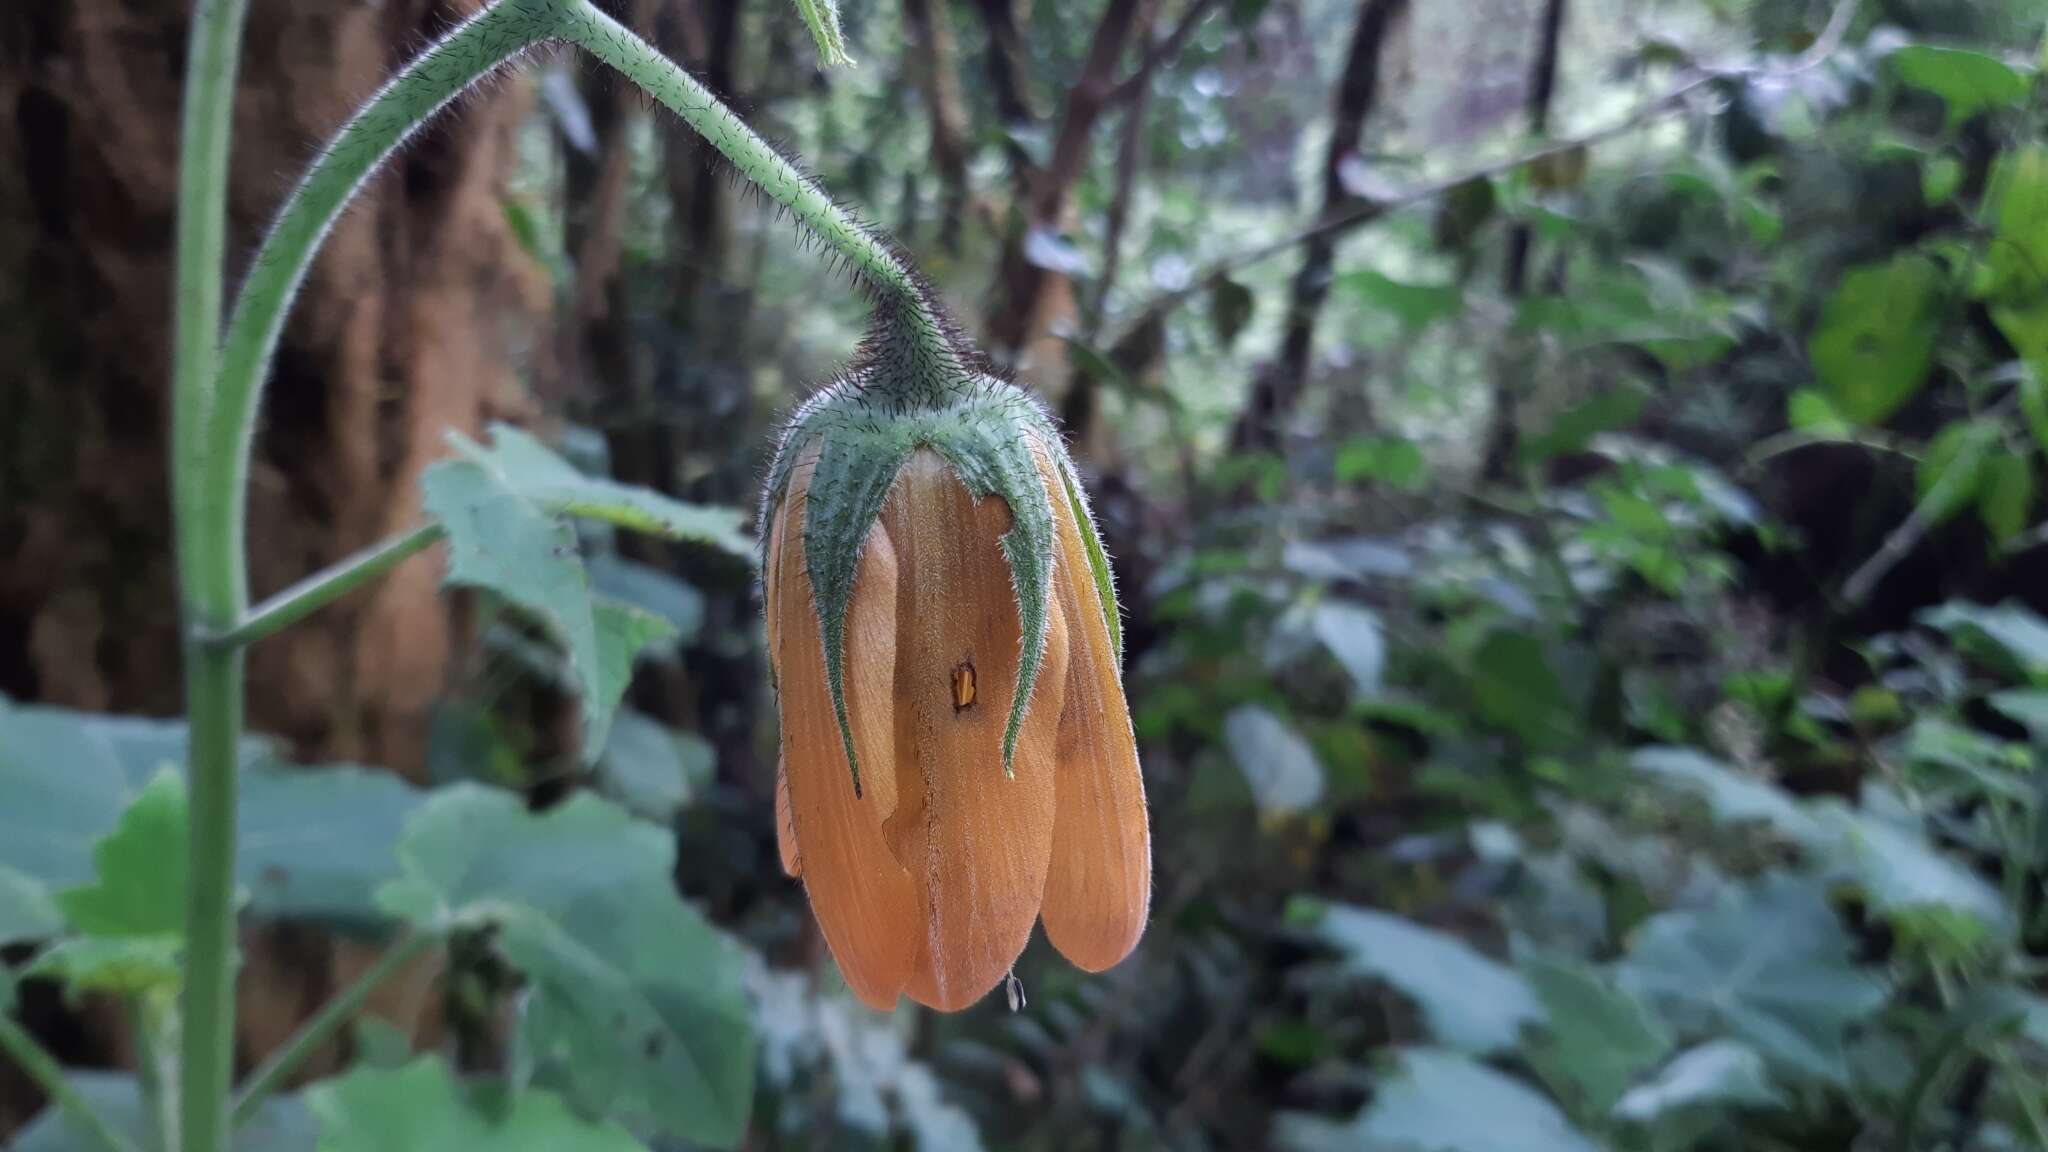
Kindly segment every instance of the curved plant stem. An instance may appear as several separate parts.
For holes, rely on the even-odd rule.
[[[557,7],[549,0],[501,0],[451,31],[414,60],[363,107],[337,134],[294,190],[263,241],[237,299],[221,351],[217,396],[206,432],[206,449],[223,473],[211,478],[201,510],[211,537],[203,561],[224,566],[209,576],[234,586],[245,602],[244,528],[251,441],[262,386],[291,303],[330,227],[367,178],[432,115],[487,75],[554,34]]]
[[[228,539],[204,512],[221,495],[218,472],[204,444],[217,401],[215,378],[221,308],[228,156],[236,66],[248,0],[196,0],[190,25],[182,123],[175,280],[172,409],[172,482],[186,646],[186,706],[190,735],[190,813],[185,966],[176,1145],[185,1152],[222,1152],[226,1133],[226,1094],[231,1075],[233,1036],[234,855],[236,746],[241,733],[242,661],[239,650],[211,650],[194,639],[200,629],[230,622],[241,608],[238,557],[227,554]]]
[[[441,938],[432,932],[406,936],[395,942],[346,989],[329,1001],[282,1046],[251,1074],[234,1100],[230,1124],[235,1128],[252,1118],[267,1097],[276,1091],[303,1062],[358,1013],[374,991],[416,957],[441,943]]]
[[[877,304],[891,310],[924,366],[958,371],[960,361],[919,276],[896,249],[834,201],[816,182],[795,167],[685,70],[587,0],[561,0],[559,35],[613,67],[680,117],[732,164],[739,174],[788,211],[805,230],[840,256],[884,297]]]
[[[209,643],[219,646],[246,646],[279,632],[383,575],[443,538],[446,530],[438,523],[427,523],[358,552],[321,571],[308,576],[249,610],[238,625],[227,631],[206,637]]]
[[[110,1125],[69,1083],[56,1059],[14,1020],[0,1013],[0,1048],[50,1099],[54,1104],[107,1152],[139,1152],[135,1144]]]

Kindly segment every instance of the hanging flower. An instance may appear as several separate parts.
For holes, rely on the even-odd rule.
[[[900,995],[948,1012],[976,1002],[1006,976],[1041,918],[1051,943],[1076,966],[1098,972],[1124,959],[1141,936],[1150,898],[1150,844],[1143,785],[1120,675],[1120,630],[1111,577],[1071,461],[1044,411],[1010,384],[964,370],[939,387],[909,391],[873,364],[805,405],[784,437],[763,504],[764,582],[771,661],[779,692],[782,758],[776,788],[783,867],[803,880],[818,922],[848,984],[871,1007],[891,1009]]]

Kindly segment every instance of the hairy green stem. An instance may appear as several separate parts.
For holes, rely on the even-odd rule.
[[[894,247],[840,206],[815,182],[773,148],[688,72],[587,0],[561,0],[560,35],[610,65],[680,117],[734,166],[738,173],[789,212],[807,232],[843,258],[877,293],[885,328],[893,327],[903,346],[883,350],[901,359],[901,372],[877,373],[876,390],[881,397],[915,405],[931,402],[965,372],[953,342],[919,275]],[[904,394],[890,395],[900,380]]]
[[[391,571],[404,561],[443,539],[446,530],[438,523],[427,523],[358,552],[317,573],[312,574],[250,609],[235,627],[206,639],[215,646],[248,646],[286,628]]]
[[[195,640],[199,630],[230,622],[241,609],[239,564],[226,545],[236,537],[210,522],[205,510],[220,497],[221,470],[206,449],[206,432],[215,415],[229,147],[236,68],[248,0],[196,0],[188,36],[181,147],[176,251],[172,401],[172,483],[186,650],[186,708],[190,734],[190,811],[186,942],[178,1096],[178,1147],[186,1152],[223,1152],[226,1133],[226,1102],[233,1052],[234,911],[232,906],[236,755],[242,720],[242,662],[239,652],[209,650]]]
[[[502,0],[462,24],[426,50],[365,104],[331,141],[290,196],[257,252],[236,302],[221,352],[217,401],[207,431],[206,446],[223,473],[209,484],[203,511],[210,528],[227,538],[226,547],[209,548],[204,559],[227,569],[212,575],[246,593],[243,537],[252,436],[261,390],[290,306],[323,240],[342,210],[383,162],[436,112],[492,72],[554,34],[556,10],[551,0]]]
[[[354,1018],[377,988],[417,957],[441,943],[440,935],[422,932],[399,939],[353,983],[327,1003],[281,1047],[250,1075],[234,1101],[230,1126],[238,1127],[254,1117],[264,1100],[282,1086],[304,1061],[332,1038],[341,1027]]]
[[[12,1018],[0,1013],[0,1049],[48,1096],[55,1106],[107,1152],[139,1152],[133,1142],[112,1127],[73,1087],[65,1077],[58,1061]]]

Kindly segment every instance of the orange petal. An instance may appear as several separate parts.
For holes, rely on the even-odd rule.
[[[1056,606],[1051,610],[1043,666],[1017,745],[1013,778],[1005,775],[1001,748],[1022,647],[1017,600],[999,538],[1011,527],[1010,509],[998,498],[974,501],[943,458],[923,449],[905,464],[881,517],[899,556],[896,720],[899,809],[888,825],[889,839],[910,872],[925,911],[923,951],[907,991],[917,1001],[948,1012],[969,1006],[996,985],[1028,942],[1042,896],[1051,848],[1054,810],[1054,748],[1066,674],[1066,632]]]
[[[775,795],[775,813],[778,849],[782,866],[786,875],[793,878],[801,877],[801,863],[794,832],[792,810],[785,767],[778,758]]]
[[[909,976],[923,919],[912,880],[887,849],[876,790],[857,798],[830,699],[801,533],[810,473],[802,469],[793,474],[785,506],[776,574],[782,744],[793,832],[814,914],[850,988],[870,1007],[891,1009]],[[877,527],[864,548],[848,620],[848,704],[857,752],[864,762],[880,766],[893,762],[889,677],[893,673],[897,567],[887,534]]]
[[[1069,629],[1069,656],[1064,704],[1057,737],[1056,813],[1051,862],[1041,916],[1049,939],[1070,962],[1087,971],[1103,971],[1124,959],[1142,936],[1149,909],[1151,869],[1148,818],[1142,776],[1119,667],[1078,520],[1056,464],[1042,453],[1038,458],[1041,474],[1054,500],[1057,535],[1054,584]]]

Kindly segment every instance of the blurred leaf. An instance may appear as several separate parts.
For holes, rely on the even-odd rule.
[[[1952,601],[1920,613],[1918,622],[1942,631],[1959,640],[1982,638],[2011,660],[2018,671],[2029,676],[2048,674],[2048,621],[2021,604],[2008,602],[1995,607],[1986,607],[1961,601]]]
[[[1527,1047],[1529,1061],[1560,1097],[1572,1101],[1575,1116],[1601,1119],[1645,1072],[1670,1053],[1674,1043],[1667,1029],[1641,1001],[1584,965],[1542,958],[1522,966],[1523,975],[1545,1010],[1544,1036]]]
[[[1775,873],[1753,883],[1728,886],[1707,908],[1659,913],[1638,929],[1633,947],[1616,969],[1622,986],[1646,998],[1682,1031],[1717,1033],[1744,1041],[1785,1072],[1837,1085],[1847,1082],[1843,1045],[1847,1030],[1882,1007],[1887,994],[1880,980],[1851,961],[1855,945],[1840,926],[1818,883]]]
[[[1524,464],[1529,465],[1584,450],[1596,436],[1629,427],[1637,421],[1643,402],[1641,391],[1624,388],[1602,393],[1566,409],[1555,416],[1544,430],[1523,440],[1520,450]]]
[[[1965,173],[1961,162],[1953,157],[1942,155],[1929,158],[1922,168],[1922,198],[1931,207],[1938,207],[1949,203],[1960,189]]]
[[[646,715],[629,708],[619,712],[605,750],[597,764],[597,776],[606,793],[640,816],[659,822],[667,822],[707,784],[715,767],[715,752],[703,738],[691,733],[672,731]]]
[[[2031,456],[2002,450],[1994,450],[1984,457],[1979,481],[1978,508],[1981,519],[1995,542],[2001,545],[2009,544],[2027,527],[2034,498],[2035,482]]]
[[[1731,1040],[1714,1040],[1686,1050],[1671,1061],[1655,1077],[1626,1093],[1612,1110],[1616,1120],[1649,1125],[1667,1115],[1690,1110],[1731,1106],[1778,1107],[1785,1101],[1768,1076],[1763,1060],[1752,1049]]]
[[[1983,111],[2015,105],[2023,101],[2031,88],[2028,79],[1998,58],[1970,50],[1916,44],[1897,49],[1889,58],[1890,67],[1902,82],[1936,95],[1946,102],[1951,129]]]
[[[1383,312],[1397,319],[1405,330],[1411,333],[1418,332],[1436,322],[1457,316],[1464,308],[1463,287],[1455,282],[1444,284],[1417,284],[1398,281],[1373,270],[1361,270],[1345,274],[1338,279],[1340,290],[1356,296],[1369,308]]]
[[[743,1130],[752,1098],[754,1045],[739,981],[739,953],[674,894],[674,841],[668,834],[585,792],[546,813],[532,814],[512,794],[460,784],[435,795],[411,820],[399,852],[402,876],[384,887],[378,898],[390,911],[424,927],[485,922],[496,926],[495,946],[534,983],[520,1020],[523,1057],[548,1084],[558,1084],[579,1106],[700,1143],[728,1146]]]
[[[675,644],[689,644],[697,639],[704,623],[705,599],[701,591],[668,571],[609,554],[590,557],[587,566],[593,590],[601,597],[640,609],[667,622],[673,631]]]
[[[1994,694],[1987,699],[1992,707],[2008,718],[2024,726],[2036,744],[2048,743],[2048,691],[2034,690],[2006,690]],[[4,884],[0,884],[0,891],[4,891]]]
[[[1323,772],[1312,748],[1292,727],[1268,709],[1258,705],[1240,705],[1226,716],[1224,726],[1225,743],[1251,790],[1260,814],[1270,816],[1292,814],[1314,805],[1323,795]]]
[[[1533,746],[1548,747],[1570,737],[1572,725],[1564,690],[1548,663],[1541,642],[1527,633],[1497,628],[1489,633],[1469,660],[1470,683],[1478,711],[1488,722],[1508,729]]]
[[[173,769],[159,769],[118,819],[112,831],[98,841],[93,850],[96,878],[92,883],[58,892],[56,901],[71,927],[89,936],[126,938],[162,936],[182,940],[186,885],[187,805],[183,781]]]
[[[138,1082],[132,1075],[74,1069],[66,1077],[73,1088],[116,1131],[127,1137],[137,1149],[155,1148],[155,1119],[147,1114]],[[316,1126],[299,1096],[277,1095],[266,1098],[252,1117],[233,1132],[233,1152],[314,1152]],[[46,1107],[16,1136],[10,1152],[103,1152],[104,1146],[54,1107]]]
[[[1985,246],[1983,276],[1973,288],[1976,296],[1989,302],[1993,320],[2023,358],[2030,362],[2036,379],[2048,379],[2048,146],[2036,144],[2002,154],[1994,166],[1986,195],[1987,213],[1996,227],[1993,242]]]
[[[1254,315],[1255,299],[1251,291],[1241,284],[1226,277],[1217,279],[1212,286],[1209,299],[1209,316],[1219,341],[1226,352],[1233,346],[1238,336]]]
[[[1952,941],[1965,951],[1989,936],[2002,939],[2010,935],[2012,922],[1999,889],[1969,867],[1937,850],[1920,831],[1846,808],[1837,802],[1821,810],[1839,836],[1831,856],[1850,867],[1872,908],[1902,927],[1917,925]]]
[[[1380,1084],[1372,1102],[1345,1125],[1298,1114],[1281,1114],[1275,1127],[1276,1144],[1290,1152],[1353,1152],[1360,1149],[1389,1152],[1597,1152],[1597,1146],[1572,1126],[1553,1104],[1524,1084],[1461,1054],[1428,1049],[1406,1049],[1399,1053],[1399,1070]]]
[[[1978,500],[1984,480],[1987,454],[2000,435],[1995,426],[1987,422],[1959,421],[1947,426],[1938,434],[1921,459],[1916,478],[1920,514],[1932,524],[1942,524]]]
[[[78,937],[60,940],[44,948],[22,972],[23,979],[43,978],[61,982],[69,994],[104,992],[123,997],[140,997],[154,994],[173,995],[183,979],[180,963],[183,946],[182,933],[113,937]]]
[[[1325,600],[1316,606],[1311,625],[1316,636],[1349,674],[1359,697],[1372,697],[1380,694],[1385,655],[1385,644],[1377,615],[1360,605],[1340,600]]]
[[[1519,1044],[1523,1027],[1544,1021],[1544,1010],[1522,976],[1456,938],[1397,916],[1352,905],[1332,904],[1325,907],[1315,925],[1316,936],[1342,952],[1347,970],[1385,982],[1419,1005],[1432,1040],[1459,1050],[1482,1055],[1512,1050]]]
[[[265,764],[244,772],[240,783],[238,876],[251,895],[250,911],[260,915],[363,926],[383,920],[373,896],[377,887],[397,873],[395,853],[405,822],[426,796],[395,773],[347,765],[315,768]]]
[[[1498,192],[1492,180],[1484,177],[1476,177],[1452,187],[1439,198],[1433,225],[1434,240],[1437,247],[1449,251],[1464,248],[1475,240],[1480,230],[1494,215],[1498,206]]]
[[[320,1082],[305,1090],[306,1105],[319,1124],[318,1152],[396,1152],[432,1149],[491,1149],[495,1152],[641,1152],[643,1146],[615,1121],[593,1122],[576,1116],[557,1096],[530,1088],[512,1095],[496,1085],[468,1087],[458,1081],[439,1056],[425,1056],[397,1069],[358,1068],[339,1078]]]
[[[1938,266],[1925,257],[1910,254],[1896,257],[1888,263],[1867,265],[1849,271],[1828,300],[1808,347],[1815,371],[1835,410],[1852,422],[1869,425],[1881,424],[1920,390],[1932,365],[1939,322],[1938,307],[1943,275]]]
[[[1071,240],[1058,231],[1043,227],[1033,227],[1027,235],[1022,250],[1026,261],[1036,267],[1070,278],[1084,278],[1090,274],[1090,265],[1087,257]]]
[[[0,866],[0,946],[45,939],[62,931],[63,920],[47,885],[35,878],[5,866]]]
[[[1427,465],[1421,450],[1413,441],[1362,437],[1348,440],[1338,448],[1334,462],[1335,480],[1342,485],[1370,479],[1402,491],[1420,491],[1427,483]]]
[[[1676,747],[1645,747],[1631,754],[1631,767],[1702,797],[1718,822],[1729,823],[1761,822],[1794,843],[1811,844],[1825,838],[1822,825],[1797,798],[1773,784],[1738,772],[1695,749]]]
[[[853,66],[855,62],[847,52],[836,0],[794,0],[797,12],[810,34],[823,67]]]

